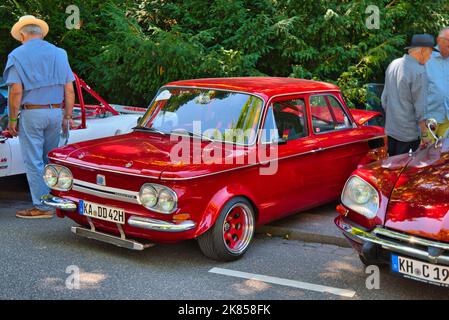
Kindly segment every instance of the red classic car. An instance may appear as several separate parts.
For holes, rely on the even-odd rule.
[[[41,201],[56,208],[58,217],[68,216],[82,226],[71,228],[74,233],[128,248],[142,250],[150,242],[171,242],[196,238],[205,256],[220,260],[232,260],[244,255],[253,236],[255,226],[337,199],[348,176],[357,166],[374,161],[385,155],[385,136],[382,128],[362,124],[379,113],[359,110],[351,112],[346,106],[337,86],[326,83],[288,78],[251,77],[189,80],[169,83],[161,88],[135,130],[129,134],[68,145],[50,152],[50,164],[46,167],[44,179],[52,191]]]
[[[365,265],[374,265],[387,264],[395,274],[441,286],[449,286],[449,139],[412,153],[398,156],[370,164],[355,171],[348,180],[341,196],[342,202],[337,208],[340,214],[335,221],[337,225],[356,250]]]

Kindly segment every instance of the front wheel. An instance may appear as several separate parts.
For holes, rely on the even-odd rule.
[[[228,202],[221,211],[215,223],[211,228],[198,238],[198,242],[201,250],[208,257],[215,260],[224,261],[231,261],[239,259],[247,250],[254,234],[255,224],[255,216],[253,207],[246,198],[236,197]]]

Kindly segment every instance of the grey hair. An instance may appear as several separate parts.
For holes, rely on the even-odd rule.
[[[40,26],[32,24],[30,24],[21,28],[20,32],[23,34],[34,35],[43,35],[43,32]]]
[[[439,35],[439,37],[444,37],[446,32],[449,32],[449,26],[447,27],[446,27],[440,30]]]
[[[414,47],[409,49],[408,50],[409,55],[410,54],[417,51],[421,49],[423,47]]]

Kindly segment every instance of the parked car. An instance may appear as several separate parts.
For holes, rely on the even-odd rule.
[[[327,83],[289,78],[249,77],[189,80],[169,83],[160,89],[137,128],[129,134],[73,144],[54,150],[50,155],[50,164],[46,167],[45,180],[53,191],[41,201],[56,208],[58,217],[68,217],[82,226],[71,228],[74,233],[128,248],[141,250],[150,242],[173,242],[195,238],[206,256],[219,260],[233,260],[242,256],[247,250],[257,226],[337,199],[348,176],[357,166],[374,161],[386,155],[383,128],[363,124],[380,113],[361,110],[352,113],[346,106],[338,87]],[[181,144],[188,149],[186,158],[177,159]],[[264,150],[276,157],[263,157],[259,151]]]
[[[66,134],[61,132],[62,136],[60,141],[61,145],[98,138],[121,134],[130,132],[132,128],[137,125],[137,120],[145,113],[146,109],[127,106],[115,105],[109,104],[93,90],[81,79],[75,73],[75,78],[77,101],[73,110],[73,118],[76,125]],[[0,177],[15,175],[25,173],[24,165],[18,137],[13,138],[7,132],[3,132],[0,136]],[[0,127],[5,130],[8,123],[8,116],[5,109],[4,115],[0,119]],[[87,98],[93,103],[86,103]],[[85,92],[89,96],[84,96]]]
[[[367,265],[388,265],[395,274],[405,277],[443,286],[449,286],[449,139],[444,139],[433,145],[413,153],[396,156],[370,164],[356,170],[347,181],[341,197],[342,203],[337,208],[340,214],[334,221],[358,253],[363,263]]]

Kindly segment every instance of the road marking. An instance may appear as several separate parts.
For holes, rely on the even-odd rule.
[[[320,285],[304,282],[297,281],[275,277],[243,272],[228,269],[218,268],[214,267],[208,271],[212,273],[229,276],[259,281],[302,289],[325,293],[329,293],[340,296],[347,297],[351,298],[355,296],[356,292],[355,291],[343,289]]]

